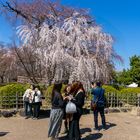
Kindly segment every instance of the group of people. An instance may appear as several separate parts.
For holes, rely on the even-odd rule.
[[[31,85],[29,89],[26,90],[23,96],[23,99],[25,111],[25,119],[27,119],[31,117],[33,119],[38,119],[39,117],[40,107],[42,103],[42,95],[40,91],[38,86],[35,87],[34,85]]]
[[[80,81],[76,81],[71,84],[68,84],[65,89],[64,92],[61,92],[62,87],[62,83],[58,82],[54,84],[51,96],[51,104],[52,108],[51,109],[49,126],[48,133],[48,137],[49,137],[53,140],[58,140],[59,134],[60,132],[63,119],[64,119],[64,126],[65,130],[64,131],[67,135],[67,139],[72,140],[81,140],[80,127],[79,125],[80,119],[83,113],[83,108],[86,95],[83,85]],[[39,117],[40,108],[42,100],[42,95],[39,89],[39,87],[35,87],[34,85],[30,85],[32,86],[24,92],[23,98],[25,110],[25,119],[27,119],[30,117],[33,119],[38,119]],[[93,95],[91,103],[95,104],[96,106],[93,111],[94,117],[94,123],[95,127],[92,129],[97,130],[99,130],[98,123],[98,114],[99,112],[102,120],[102,125],[103,129],[106,129],[106,123],[104,111],[105,105],[105,97],[104,95],[105,91],[102,87],[100,82],[92,82],[91,84],[91,88],[90,93]],[[72,113],[67,112],[67,107],[69,103],[71,103],[75,105],[76,111]]]
[[[52,107],[50,115],[50,120],[48,132],[48,137],[49,137],[53,140],[58,140],[58,137],[61,129],[62,121],[64,118],[65,133],[67,133],[67,139],[72,140],[81,140],[80,128],[79,123],[81,117],[83,113],[83,108],[86,95],[82,82],[76,81],[75,83],[74,81],[71,85],[67,85],[64,91],[65,93],[63,96],[61,93],[62,83],[55,83],[52,92],[52,96],[51,101]],[[94,122],[95,126],[94,130],[98,130],[99,129],[98,124],[98,114],[99,112],[101,116],[103,129],[106,129],[106,124],[104,112],[104,107],[105,99],[104,95],[105,91],[101,86],[101,83],[99,82],[93,82],[95,83],[91,83],[91,93],[93,96],[92,102],[96,103],[96,107],[93,112],[94,112]],[[75,104],[76,108],[76,112],[70,114],[66,112],[67,105],[70,101],[71,102]]]

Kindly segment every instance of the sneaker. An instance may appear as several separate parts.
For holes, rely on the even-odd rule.
[[[104,131],[108,129],[105,127],[102,128],[103,132]]]
[[[94,130],[97,134],[99,132],[99,128],[93,128],[93,132]]]
[[[28,115],[27,117],[26,115],[25,119],[29,119]]]

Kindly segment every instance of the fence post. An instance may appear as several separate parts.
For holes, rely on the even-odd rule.
[[[119,107],[119,97],[118,93],[116,93],[117,95],[117,107]]]
[[[127,104],[129,104],[129,94],[127,94]]]
[[[2,108],[2,96],[3,96],[0,92],[0,108]]]
[[[3,93],[2,95],[1,106],[3,109]]]
[[[138,98],[137,104],[138,102],[138,107],[140,107],[140,92],[137,96],[138,97],[137,100]]]
[[[16,93],[16,111],[18,111],[18,93]]]
[[[112,104],[113,100],[112,102],[113,98],[113,92],[111,95],[111,109],[113,106]]]

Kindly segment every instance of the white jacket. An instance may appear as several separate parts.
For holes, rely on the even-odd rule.
[[[39,89],[37,92],[34,92],[33,94],[34,99],[35,98],[34,101],[35,103],[40,102],[42,101],[41,97],[41,93]],[[34,96],[35,93],[38,95]]]
[[[28,102],[31,103],[32,103],[33,99],[34,91],[31,89],[27,89],[24,94],[23,97],[23,101],[27,101],[28,98]]]

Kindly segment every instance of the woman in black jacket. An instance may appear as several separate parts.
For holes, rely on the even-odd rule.
[[[73,84],[71,88],[71,93],[74,93],[74,98],[70,97],[67,98],[72,101],[76,106],[77,110],[77,112],[73,114],[73,118],[71,122],[70,120],[69,132],[68,136],[69,140],[81,140],[80,130],[79,123],[81,116],[83,113],[83,108],[82,108],[84,104],[85,96],[85,91],[81,82],[77,82],[73,83]]]

